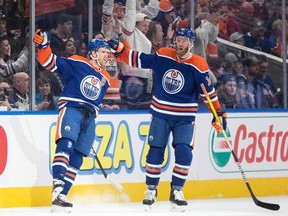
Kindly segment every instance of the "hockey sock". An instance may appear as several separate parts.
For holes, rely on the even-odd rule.
[[[70,156],[73,150],[74,143],[72,140],[64,138],[63,138],[59,140],[58,139],[54,158],[52,166],[53,177],[54,179],[56,178],[62,180],[64,180],[64,177],[67,169],[69,165]]]
[[[161,174],[161,165],[164,159],[164,152],[165,148],[161,148],[152,146],[150,146],[150,148],[146,158],[146,185],[148,185],[148,188],[153,190],[156,189],[159,183],[160,178]]]
[[[83,154],[76,150],[75,149],[70,157],[70,165],[67,170],[65,174],[64,181],[64,188],[62,192],[61,193],[65,195],[67,195],[74,182],[78,172],[83,162]]]
[[[190,166],[192,161],[193,156],[192,153],[192,147],[186,144],[176,144],[174,148],[175,148],[175,159],[176,157],[175,165],[173,169],[172,178],[172,188],[178,190],[180,189],[181,191],[182,187],[183,187],[188,175]]]

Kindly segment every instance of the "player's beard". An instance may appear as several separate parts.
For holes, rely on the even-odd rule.
[[[179,49],[176,45],[176,53],[179,58],[181,58],[188,52],[189,48],[189,47],[184,48],[186,49]]]

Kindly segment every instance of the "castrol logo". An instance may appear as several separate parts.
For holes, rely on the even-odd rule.
[[[227,163],[228,163],[230,159],[231,153],[230,149],[228,145],[231,145],[231,142],[229,143],[226,142],[224,137],[223,134],[216,134],[218,133],[214,131],[212,138],[211,145],[211,151],[213,160],[217,166],[221,167],[225,167]],[[230,133],[228,133],[229,132],[227,128],[227,131],[227,136],[230,137]]]
[[[237,157],[242,166],[245,171],[255,172],[264,171],[281,171],[288,170],[287,166],[288,158],[288,133],[287,128],[282,127],[279,121],[280,125],[268,124],[261,124],[260,120],[258,125],[256,121],[248,121],[244,124],[238,124],[233,123],[233,133],[227,128],[226,133],[229,139],[230,143],[227,143],[223,135],[216,132],[212,126],[209,139],[209,149],[210,159],[213,166],[218,172],[236,172],[238,170],[231,152],[231,148]]]
[[[288,162],[288,131],[275,131],[273,125],[267,125],[267,130],[260,132],[251,131],[243,124],[238,127],[237,133],[235,134],[234,149],[235,152],[238,157],[240,162],[244,161],[250,164],[252,163],[273,162]],[[242,144],[245,143],[245,145]]]

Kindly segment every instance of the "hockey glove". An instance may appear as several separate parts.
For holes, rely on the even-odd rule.
[[[217,121],[214,115],[214,118],[213,116],[212,122],[212,126],[214,127],[217,132],[217,133],[221,133],[223,129],[224,130],[226,131],[227,121],[227,113],[225,112],[218,112],[217,114],[220,120],[220,123],[218,122]]]
[[[115,40],[109,39],[111,40],[107,40],[107,42],[109,45],[111,49],[111,51],[116,57],[123,52],[123,51],[125,47],[123,43],[122,44],[119,40]]]
[[[50,45],[50,36],[48,32],[41,32],[40,28],[39,30],[38,28],[35,33],[35,35],[33,41],[37,46],[38,49],[44,49]]]

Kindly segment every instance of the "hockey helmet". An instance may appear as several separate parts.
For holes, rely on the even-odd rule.
[[[110,48],[109,44],[105,41],[101,39],[93,39],[89,41],[87,47],[87,52],[90,53],[93,51],[91,50],[98,51],[99,48],[103,48],[110,49]]]
[[[180,36],[189,38],[191,41],[195,41],[195,35],[193,31],[189,28],[182,28],[178,30],[177,29],[176,36],[176,37]]]

